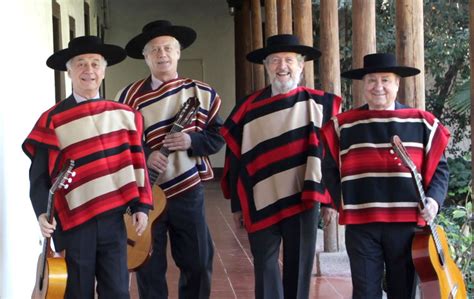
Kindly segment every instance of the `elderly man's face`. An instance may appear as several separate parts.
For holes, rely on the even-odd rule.
[[[152,74],[158,79],[162,81],[167,81],[174,78],[176,76],[177,72],[178,61],[180,57],[180,48],[179,43],[173,36],[159,36],[148,42],[144,48],[143,53],[146,62]]]
[[[371,110],[385,110],[389,108],[394,102],[396,98],[399,87],[400,78],[396,74],[392,73],[372,73],[364,76],[363,79],[364,93],[364,97],[368,104]]]
[[[86,98],[91,98],[96,96],[98,92],[105,75],[105,71],[106,65],[105,60],[102,55],[90,53],[91,54],[84,54],[73,57],[70,61],[68,70],[68,74],[71,79],[74,92]]]
[[[301,74],[304,66],[304,62],[302,58],[299,54],[292,52],[281,52],[268,55],[264,62],[269,79],[272,85],[272,89],[280,93],[286,93],[297,87],[299,82],[301,78]],[[300,59],[297,59],[299,55]]]

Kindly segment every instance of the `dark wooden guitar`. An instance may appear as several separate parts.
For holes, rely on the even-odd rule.
[[[130,210],[124,215],[124,218],[127,230],[127,261],[129,271],[135,271],[146,262],[151,255],[153,250],[153,246],[152,229],[155,222],[165,209],[166,205],[166,197],[163,191],[157,184],[159,173],[149,168],[150,183],[152,184],[153,206],[153,210],[150,210],[148,222],[149,224],[141,236],[138,236],[132,221],[132,216]],[[180,132],[190,123],[197,113],[200,103],[196,97],[190,97],[183,105],[177,115],[170,131],[168,134]],[[170,153],[168,149],[162,146],[159,151],[167,158]]]
[[[433,298],[450,299],[458,298],[463,299],[467,298],[466,289],[462,273],[450,256],[448,242],[444,230],[432,221],[422,230],[415,233],[412,245],[412,257],[415,268],[420,279],[420,284],[422,297],[430,299]],[[399,137],[396,135],[391,139],[392,148],[405,166],[408,167],[416,185],[420,201],[419,205],[423,209],[427,200],[424,191],[421,177],[417,170],[416,166],[412,160]]]
[[[54,252],[51,248],[50,243],[50,238],[46,237],[43,241],[43,245],[42,252],[38,259],[36,280],[34,289],[32,295],[32,299],[47,298],[49,299],[64,298],[67,279],[67,268],[65,258],[59,253]],[[57,177],[49,191],[47,210],[47,215],[49,223],[53,223],[54,211],[54,193],[58,190],[63,189],[67,189],[75,174],[72,170],[74,167],[74,160],[69,160]]]

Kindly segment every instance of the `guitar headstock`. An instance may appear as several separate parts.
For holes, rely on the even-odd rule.
[[[195,97],[189,97],[185,103],[182,106],[178,114],[174,123],[179,126],[184,127],[191,122],[192,119],[196,114],[199,108],[200,103],[197,97],[193,96]]]
[[[392,150],[402,162],[405,166],[409,168],[412,173],[417,173],[416,166],[410,157],[409,153],[407,151],[398,135],[394,135],[391,139]]]
[[[50,189],[50,193],[52,194],[56,191],[60,189],[67,189],[72,181],[72,179],[76,174],[73,170],[75,164],[74,160],[68,160],[64,165],[63,169],[60,172],[57,176],[55,181]]]

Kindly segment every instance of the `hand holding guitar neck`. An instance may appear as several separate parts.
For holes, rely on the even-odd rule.
[[[467,298],[465,283],[461,272],[449,254],[449,244],[443,229],[435,224],[434,217],[428,222],[427,229],[416,232],[412,244],[412,257],[414,265],[420,279],[420,283],[422,298],[461,299]],[[419,198],[419,203],[421,210],[425,210],[431,204],[425,195],[422,182],[422,177],[418,172],[415,164],[398,136],[394,135],[391,140],[392,150],[392,154],[396,153],[395,161],[399,158],[402,162],[398,166],[406,166],[409,170],[418,192]]]

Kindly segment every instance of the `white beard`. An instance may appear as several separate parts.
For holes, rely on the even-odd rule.
[[[285,82],[281,82],[277,80],[276,75],[273,79],[272,83],[272,91],[273,95],[282,94],[286,93],[296,88],[301,80],[302,69],[299,73],[295,74],[295,78],[299,78],[297,79],[291,79]]]

